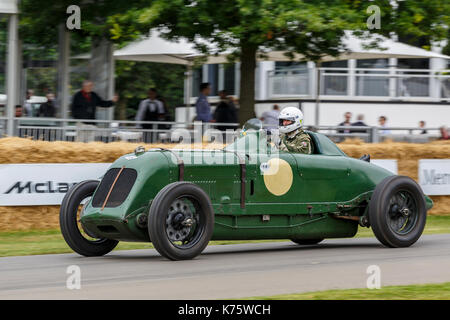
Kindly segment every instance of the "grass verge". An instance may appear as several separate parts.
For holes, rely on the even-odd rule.
[[[66,253],[72,252],[65,242],[59,230],[49,230],[47,231],[22,231],[0,232],[0,257],[10,256],[31,255],[45,254]],[[450,216],[429,216],[427,222],[424,234],[450,233]],[[153,248],[151,243],[142,243],[120,242],[118,246],[115,250],[144,249]],[[210,245],[219,245],[245,243],[272,242],[275,240],[245,240],[243,241],[211,241]],[[365,228],[360,228],[356,237],[373,237],[371,229]],[[285,240],[277,240],[280,241],[287,241]]]
[[[292,294],[244,298],[248,300],[450,300],[450,282],[445,282],[447,283],[418,285],[396,286],[387,286],[380,289],[358,289],[332,290],[312,292]]]

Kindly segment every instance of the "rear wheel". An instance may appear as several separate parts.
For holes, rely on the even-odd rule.
[[[79,183],[71,188],[64,197],[60,210],[60,226],[62,234],[67,244],[76,252],[84,256],[101,256],[106,254],[113,250],[117,245],[119,241],[101,238],[97,236],[83,225],[80,220],[83,214],[84,206],[88,203],[99,183],[99,181],[93,180],[88,180]]]
[[[159,192],[153,201],[150,209],[148,221],[148,229],[150,238],[154,246],[159,253],[165,257],[172,260],[182,260],[191,259],[197,256],[204,250],[212,236],[214,224],[214,216],[212,206],[209,197],[201,188],[194,184],[186,182],[176,182],[168,185]]]
[[[405,176],[392,176],[385,178],[376,188],[369,203],[369,218],[370,224],[375,235],[380,242],[386,246],[391,247],[408,247],[415,243],[421,236],[425,226],[427,212],[425,198],[421,189],[414,180]]]
[[[291,241],[297,244],[302,245],[312,245],[317,244],[324,240],[323,238],[321,239],[291,239]]]

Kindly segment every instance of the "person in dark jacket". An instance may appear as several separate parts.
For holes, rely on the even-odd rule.
[[[54,106],[54,101],[55,97],[53,93],[49,93],[46,95],[47,101],[47,102],[40,105],[39,110],[38,116],[41,117],[55,117],[56,111],[55,104]]]
[[[218,123],[238,123],[237,110],[232,100],[228,96],[226,91],[222,89],[219,93],[221,100],[217,106],[214,113],[214,121]],[[228,129],[235,129],[235,126],[217,126],[218,130],[225,131]]]
[[[359,114],[357,117],[357,121],[351,124],[352,126],[361,127],[367,127],[367,125],[364,121],[364,116],[363,114]],[[367,130],[363,129],[353,129],[349,132],[354,133],[367,133]]]
[[[96,107],[112,107],[119,97],[116,94],[112,100],[104,100],[94,92],[92,91],[94,87],[94,83],[89,80],[85,80],[82,86],[82,90],[79,91],[73,96],[71,112],[72,110],[72,117],[75,119],[96,119]]]

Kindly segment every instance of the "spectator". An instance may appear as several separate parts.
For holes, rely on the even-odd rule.
[[[367,125],[364,121],[364,116],[363,114],[359,114],[357,117],[357,121],[351,124],[352,126],[363,127],[367,127]],[[364,129],[353,129],[349,132],[354,133],[365,133],[368,131]]]
[[[207,122],[211,122],[212,118],[210,105],[207,99],[207,97],[210,93],[210,84],[208,83],[202,83],[200,86],[200,93],[196,103],[197,122],[198,121]]]
[[[351,123],[352,113],[350,112],[346,112],[344,115],[345,120],[339,124],[337,125],[340,126],[346,126],[350,127],[352,124]],[[336,132],[341,133],[351,133],[351,132],[350,128],[346,128],[344,129],[340,129]]]
[[[82,85],[82,89],[73,96],[71,108],[72,116],[75,119],[96,119],[96,107],[112,107],[118,99],[117,95],[114,96],[112,100],[104,100],[93,91],[94,83],[89,80],[85,80]],[[85,122],[83,123],[77,123],[77,129],[78,133],[76,141],[85,142],[95,141],[96,128],[93,122]]]
[[[136,121],[163,121],[165,116],[165,110],[163,102],[157,99],[157,90],[154,88],[150,88],[148,91],[148,98],[141,101],[136,117]],[[144,142],[151,142],[152,132],[145,131],[144,134]],[[138,125],[142,128],[147,130],[153,128],[153,124],[147,124]]]
[[[379,120],[379,127],[381,128],[385,128],[387,127],[386,122],[387,124],[387,117],[385,116],[380,116],[378,122]],[[387,129],[379,129],[379,134],[382,135],[387,135],[391,134],[391,131]]]
[[[24,114],[27,117],[32,117],[33,115],[33,110],[31,101],[30,101],[32,97],[34,94],[34,90],[30,89],[26,91],[26,98],[24,104],[24,108],[21,107]]]
[[[164,120],[165,114],[165,110],[163,102],[157,98],[157,90],[154,88],[150,88],[148,91],[148,98],[140,102],[138,111],[136,117],[136,121],[160,121]],[[152,124],[143,124],[139,126],[145,129],[149,129],[152,128]]]
[[[226,90],[219,91],[220,102],[217,106],[214,113],[214,118],[215,122],[222,123],[237,123],[238,121],[236,108],[232,100],[228,96]],[[224,132],[228,129],[235,129],[235,126],[219,126],[216,128]]]
[[[158,100],[162,102],[164,110],[164,114],[161,119],[161,120],[170,121],[169,107],[168,107],[166,99],[160,94],[158,93],[156,97],[156,100]]]
[[[55,97],[53,93],[47,93],[46,98],[47,98],[47,102],[40,105],[39,110],[38,116],[41,117],[55,117],[56,111],[54,104]]]
[[[82,89],[73,96],[71,112],[74,119],[96,119],[96,107],[112,107],[114,103],[118,101],[118,97],[119,96],[115,95],[112,100],[104,100],[92,91],[94,87],[94,83],[89,80],[85,80],[82,85]]]
[[[446,126],[442,126],[441,128],[440,126],[440,132],[441,136],[440,136],[439,140],[449,140],[450,138],[450,136],[448,130]]]
[[[427,134],[428,132],[425,128],[426,125],[425,120],[424,122],[423,120],[419,122],[419,127],[421,130],[420,134]]]
[[[23,109],[21,105],[16,105],[15,108],[15,116],[16,118],[24,116],[23,115]]]
[[[271,132],[271,130],[278,129],[279,123],[278,117],[279,117],[280,110],[279,106],[276,104],[274,104],[272,110],[264,112],[259,120],[263,121],[263,127],[269,132]]]

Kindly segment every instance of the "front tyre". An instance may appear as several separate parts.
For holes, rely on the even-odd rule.
[[[373,231],[378,240],[387,247],[408,247],[415,243],[421,236],[425,226],[427,210],[425,198],[421,189],[414,180],[405,176],[391,176],[386,178],[380,183],[376,187],[369,204],[369,220]]]
[[[83,213],[84,205],[88,203],[99,183],[99,181],[93,180],[88,180],[79,183],[72,187],[66,194],[61,205],[60,212],[60,226],[62,234],[67,244],[76,252],[81,255],[89,257],[92,256],[102,256],[113,250],[117,245],[119,241],[101,238],[100,238],[88,230],[81,224],[80,219]]]
[[[202,252],[209,242],[212,236],[214,224],[214,214],[211,202],[208,196],[201,188],[194,184],[187,182],[174,182],[163,188],[157,195],[153,201],[150,208],[148,222],[148,230],[150,238],[156,250],[163,256],[171,260],[185,260],[194,258]]]

